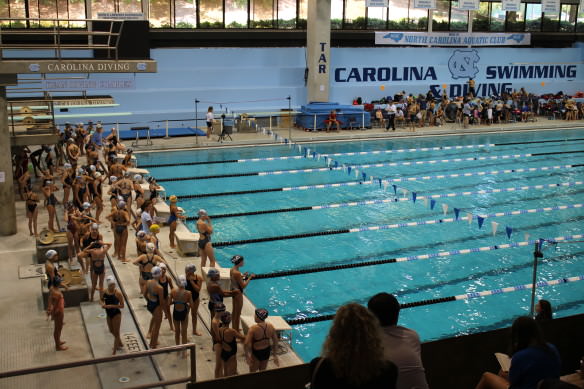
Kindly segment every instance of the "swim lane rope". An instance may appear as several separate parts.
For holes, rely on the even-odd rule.
[[[453,301],[467,300],[500,294],[532,289],[533,285],[532,283],[493,289],[484,291],[467,293],[453,296],[425,300],[402,304],[400,304],[400,308],[409,308],[436,304]],[[320,315],[295,319],[285,319],[289,325],[296,325],[313,323],[331,320],[335,317],[333,313],[328,315]],[[584,275],[578,275],[580,276],[575,276],[546,281],[540,281],[536,283],[536,287],[552,286],[580,281],[584,280]]]

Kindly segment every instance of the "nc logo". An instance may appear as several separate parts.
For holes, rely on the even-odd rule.
[[[384,36],[384,38],[388,38],[394,40],[396,43],[403,39],[404,34],[402,33],[389,33]]]
[[[479,71],[476,64],[480,59],[476,50],[472,49],[456,49],[453,53],[448,62],[448,67],[453,79],[466,78],[474,78]]]

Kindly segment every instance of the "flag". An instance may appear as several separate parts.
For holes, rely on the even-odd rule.
[[[498,225],[498,223],[494,221],[491,222],[492,232],[493,236],[495,236],[497,231]]]
[[[514,229],[508,226],[505,227],[506,233],[507,235],[510,240],[513,230]]]
[[[453,208],[455,216],[455,220],[458,220],[459,218],[460,209],[456,208]]]
[[[473,217],[472,213],[467,213],[467,218],[469,225],[472,223]]]
[[[484,218],[480,216],[477,215],[477,218],[479,229],[481,229],[484,221]]]
[[[433,210],[436,204],[436,201],[433,199],[431,199],[430,202],[430,209]]]
[[[414,204],[416,202],[417,194],[416,192],[412,192],[412,198]]]
[[[397,195],[397,186],[394,184],[392,184],[393,190],[394,190],[394,194]]]
[[[446,215],[448,211],[449,207],[448,204],[442,204],[442,207],[444,215]]]

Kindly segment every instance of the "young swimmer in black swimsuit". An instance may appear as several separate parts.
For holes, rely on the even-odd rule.
[[[163,311],[165,315],[165,319],[169,321],[171,331],[174,331],[174,327],[172,317],[170,313],[169,290],[173,290],[173,284],[171,279],[167,275],[167,268],[165,263],[159,263],[158,267],[160,267],[162,271],[162,275],[159,279],[159,284],[163,287],[164,301],[162,304]]]
[[[233,296],[233,305],[232,326],[236,331],[240,331],[239,325],[241,312],[243,305],[243,294],[244,290],[252,279],[254,275],[248,275],[248,273],[242,274],[239,269],[244,265],[244,257],[239,255],[234,255],[231,260],[233,266],[230,270],[231,289],[233,290],[238,289],[241,293]]]
[[[128,227],[130,223],[130,216],[125,208],[126,206],[123,201],[118,204],[118,209],[112,208],[112,213],[106,218],[113,224],[114,240],[114,252],[113,256],[118,258],[121,262],[126,262],[126,247],[128,236]]]
[[[107,250],[111,247],[111,243],[102,243],[99,241],[94,241],[83,251],[89,254],[88,255],[90,259],[91,281],[92,285],[89,301],[93,301],[94,295],[96,288],[99,292],[103,291],[103,287],[105,276],[105,265],[104,261]],[[99,288],[97,286],[99,280]]]
[[[106,311],[107,323],[109,331],[114,337],[113,355],[115,355],[118,350],[123,350],[123,344],[120,337],[121,317],[122,319],[121,311],[124,307],[124,301],[121,292],[116,289],[116,283],[113,276],[108,276],[106,279],[107,290],[102,291],[100,299],[101,305]]]
[[[45,197],[45,203],[49,216],[48,227],[51,232],[56,232],[54,227],[55,215],[56,212],[55,207],[58,202],[54,194],[58,189],[53,183],[52,180],[44,180],[42,188],[42,192]]]
[[[152,267],[152,278],[146,282],[143,293],[144,298],[146,299],[148,311],[153,315],[149,326],[148,337],[150,337],[150,348],[155,349],[158,345],[158,339],[162,318],[162,307],[161,305],[164,301],[163,287],[157,282],[163,271],[157,266]]]
[[[255,309],[255,323],[248,331],[245,342],[246,356],[248,364],[250,368],[250,372],[261,371],[266,369],[272,348],[278,344],[278,337],[272,324],[264,322],[268,316],[268,311],[264,309]],[[279,366],[279,361],[276,353],[273,353],[275,366]],[[272,345],[269,344],[271,340]]]
[[[132,262],[135,265],[139,266],[140,270],[140,274],[139,283],[142,293],[144,293],[144,289],[146,285],[147,281],[152,280],[152,269],[162,262],[162,258],[155,254],[155,247],[153,243],[146,244],[146,249],[147,253],[141,255]]]
[[[231,314],[226,311],[220,316],[221,324],[221,328],[219,329],[219,333],[221,341],[221,348],[222,348],[220,356],[223,362],[223,370],[224,368],[223,376],[226,377],[238,374],[237,373],[237,361],[236,357],[237,351],[237,339],[245,340],[245,337],[238,332],[229,327],[231,320]]]
[[[188,341],[188,337],[187,333],[188,329],[188,322],[189,310],[192,310],[193,302],[191,292],[186,289],[187,285],[187,280],[185,276],[181,275],[179,278],[177,287],[173,288],[170,294],[170,303],[173,307],[172,319],[174,323],[175,339],[176,345],[182,344],[186,344]],[[186,357],[186,353],[183,353],[183,357]]]
[[[203,281],[202,277],[195,273],[196,272],[196,268],[194,264],[187,264],[185,268],[186,278],[187,284],[185,289],[191,292],[193,302],[191,311],[192,323],[192,334],[198,336],[203,335],[197,331],[197,319],[198,309],[200,301],[199,297]]]
[[[26,209],[26,215],[28,219],[28,224],[29,228],[30,236],[38,237],[37,223],[38,215],[38,205],[39,201],[38,197],[35,193],[31,191],[27,191],[25,195]]]
[[[198,212],[199,219],[197,220],[196,227],[200,235],[198,243],[201,259],[201,268],[206,267],[207,257],[210,261],[210,267],[215,267],[216,262],[213,249],[211,242],[211,235],[213,232],[213,228],[211,220],[205,210],[201,208]]]
[[[221,354],[222,350],[220,333],[221,323],[221,316],[226,310],[224,303],[215,303],[215,313],[212,318],[211,323],[211,327],[210,331],[212,339],[212,348],[215,354],[215,378],[219,378],[222,377],[223,371],[223,361],[221,358]]]

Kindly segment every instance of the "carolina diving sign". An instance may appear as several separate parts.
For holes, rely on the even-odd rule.
[[[375,43],[378,45],[420,46],[426,46],[430,45],[441,46],[507,46],[530,45],[530,33],[439,33],[417,32],[375,32]]]

